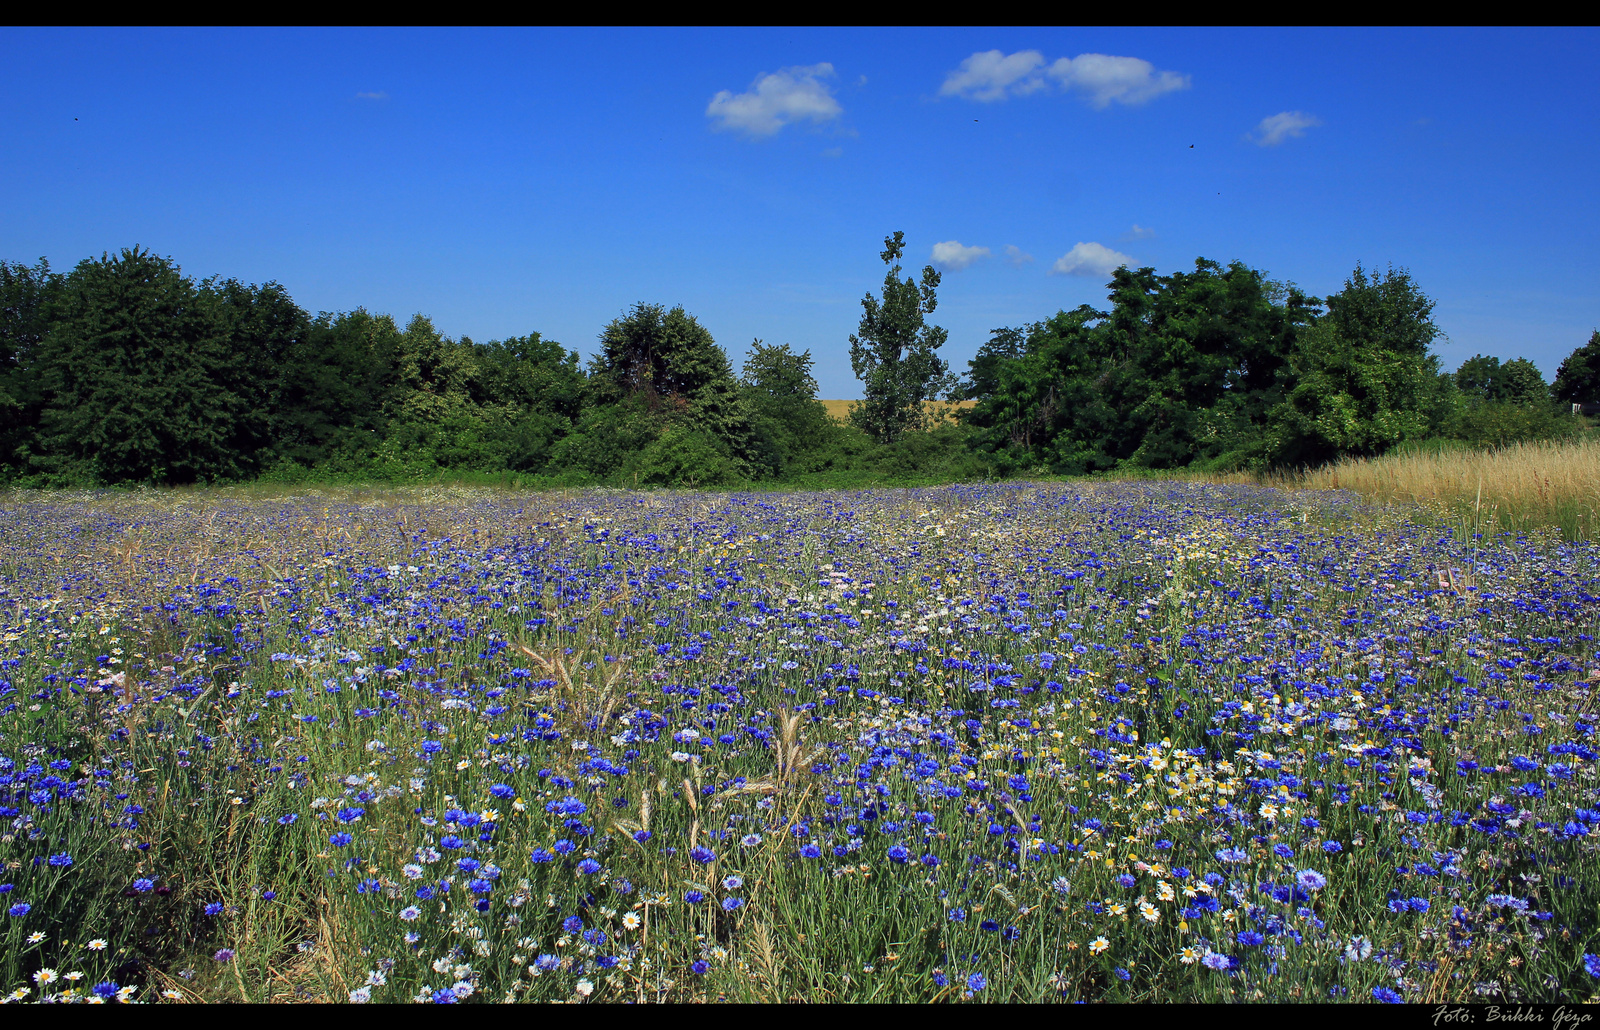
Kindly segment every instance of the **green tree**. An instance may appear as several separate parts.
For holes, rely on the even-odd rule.
[[[591,378],[595,381],[594,399],[603,403],[634,399],[666,425],[682,425],[702,432],[727,450],[738,473],[747,475],[754,471],[755,445],[750,412],[742,396],[726,352],[716,344],[711,334],[680,306],[669,311],[658,305],[638,304],[624,316],[609,324],[601,336],[602,351],[595,359]]]
[[[978,400],[994,394],[999,387],[1000,369],[1005,362],[1017,360],[1024,355],[1029,334],[1037,326],[1002,327],[991,330],[991,338],[981,346],[974,358],[969,361],[969,372],[951,393],[951,400]]]
[[[1502,371],[1498,357],[1476,354],[1463,362],[1454,375],[1455,384],[1467,397],[1482,401],[1501,399]]]
[[[303,346],[312,324],[309,315],[296,304],[281,285],[270,282],[261,286],[249,286],[232,279],[220,281],[212,277],[201,284],[200,293],[228,346],[222,356],[212,365],[209,376],[214,386],[240,401],[224,449],[238,455],[242,470],[257,473],[281,456],[283,390],[294,353]]]
[[[1600,402],[1600,330],[1594,330],[1587,344],[1574,350],[1561,364],[1552,387],[1552,393],[1557,401],[1582,404]]]
[[[948,365],[935,354],[948,337],[945,329],[925,323],[925,316],[935,311],[940,274],[930,265],[924,267],[920,287],[913,279],[898,280],[901,266],[896,263],[904,251],[904,233],[899,231],[885,239],[885,249],[879,256],[891,266],[884,281],[882,302],[868,294],[862,301],[864,311],[857,334],[850,336],[852,369],[864,385],[864,400],[850,409],[851,422],[881,443],[892,442],[904,433],[924,427],[923,403],[950,386]]]
[[[320,313],[288,356],[279,403],[280,453],[305,468],[335,464],[352,469],[361,467],[387,435],[392,396],[397,388],[401,332],[389,315],[372,315],[361,308],[339,315]]]
[[[237,450],[236,428],[247,407],[247,401],[227,388],[218,372],[231,363],[230,343],[213,307],[171,261],[136,248],[81,262],[63,283],[59,315],[40,347],[49,397],[41,415],[41,454],[34,460],[42,470],[58,476],[112,483],[132,481],[179,483],[214,477],[234,478],[248,473],[254,456]]]
[[[1440,333],[1430,317],[1435,303],[1423,294],[1406,271],[1390,268],[1385,274],[1369,276],[1359,264],[1341,292],[1327,299],[1328,314],[1299,334],[1284,371],[1287,395],[1272,411],[1269,452],[1275,464],[1315,465],[1343,454],[1376,455],[1402,441],[1427,435],[1435,427],[1432,413],[1440,409],[1439,390],[1449,382],[1439,375],[1438,360],[1428,349]]]
[[[1528,358],[1516,358],[1501,364],[1502,400],[1519,406],[1545,406],[1551,400],[1549,387],[1538,368]]]
[[[35,266],[0,261],[0,474],[13,474],[27,468],[29,449],[34,445],[44,401],[40,348],[49,328],[52,301],[59,295],[62,277],[50,270],[47,260],[42,257]]]
[[[796,355],[787,344],[771,346],[756,338],[744,363],[741,386],[746,401],[752,413],[754,429],[764,464],[772,476],[781,476],[788,472],[809,471],[807,458],[818,455],[828,445],[834,426],[824,405],[815,398],[818,386],[812,372],[813,360],[808,349]]]

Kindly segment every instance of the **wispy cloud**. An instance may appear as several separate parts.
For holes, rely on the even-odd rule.
[[[948,73],[939,94],[987,102],[1038,92],[1053,81],[1061,90],[1083,94],[1091,105],[1102,110],[1113,102],[1127,105],[1142,104],[1165,93],[1190,88],[1190,76],[1170,71],[1157,71],[1151,63],[1140,58],[1090,54],[1060,58],[1049,64],[1039,51],[1030,50],[1004,55],[999,49],[971,54],[956,70]]]
[[[1033,255],[1024,252],[1014,245],[1007,245],[1004,249],[1005,259],[1012,265],[1019,268],[1034,260]]]
[[[705,113],[713,120],[715,129],[740,131],[752,136],[771,136],[791,122],[806,120],[819,124],[838,117],[843,111],[827,86],[819,80],[834,76],[833,65],[826,62],[811,66],[797,66],[758,76],[748,92],[737,94],[724,90],[714,95]]]
[[[1263,119],[1256,128],[1253,139],[1261,146],[1278,146],[1288,138],[1303,136],[1306,129],[1322,125],[1320,119],[1301,111],[1285,111]]]
[[[961,271],[991,253],[987,247],[965,246],[954,240],[934,244],[932,248],[932,262],[950,271]]]
[[[1049,67],[1047,74],[1064,88],[1086,94],[1092,106],[1102,110],[1113,102],[1129,105],[1141,104],[1165,93],[1190,88],[1190,77],[1170,71],[1157,72],[1151,62],[1131,57],[1117,57],[1100,54],[1083,54],[1074,59],[1060,58]]]
[[[359,92],[355,95],[358,99],[377,100],[387,100],[389,97],[386,92],[379,91],[375,92]]]
[[[1056,261],[1050,271],[1055,274],[1068,274],[1090,276],[1100,276],[1109,275],[1119,267],[1134,264],[1134,258],[1110,249],[1097,242],[1079,242],[1071,250]]]
[[[1119,242],[1128,242],[1155,238],[1156,234],[1155,230],[1146,227],[1142,227],[1135,223],[1130,230],[1119,237]]]
[[[1022,95],[1043,88],[1044,82],[1037,70],[1046,62],[1041,53],[1033,50],[1023,51],[1007,56],[998,49],[975,53],[963,61],[957,70],[949,73],[940,91],[940,95],[952,95],[985,102],[1003,99],[1007,94]]]

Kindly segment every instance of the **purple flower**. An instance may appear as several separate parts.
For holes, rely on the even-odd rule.
[[[1316,892],[1326,887],[1327,883],[1326,877],[1314,870],[1306,869],[1298,872],[1295,878],[1298,885],[1308,892]]]
[[[213,957],[216,962],[229,962],[234,958],[235,953],[232,949],[224,948],[217,951]]]

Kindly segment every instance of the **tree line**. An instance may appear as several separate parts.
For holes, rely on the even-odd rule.
[[[725,486],[765,482],[841,486],[1119,469],[1252,468],[1313,465],[1346,454],[1374,455],[1408,440],[1444,437],[1488,445],[1578,431],[1571,404],[1600,401],[1600,331],[1569,357],[1550,386],[1530,361],[1477,355],[1449,374],[1434,354],[1433,304],[1404,271],[1355,269],[1341,292],[1320,301],[1243,264],[1197,260],[1191,273],[1119,268],[1109,284],[1107,311],[1085,305],[1033,324],[996,329],[959,378],[938,355],[947,333],[931,322],[941,277],[930,265],[918,280],[900,277],[905,238],[896,232],[879,255],[888,267],[880,297],[867,296],[849,354],[865,395],[842,425],[818,401],[811,354],[755,340],[737,376],[725,349],[683,308],[639,303],[606,326],[590,361],[537,333],[484,343],[445,337],[421,314],[404,325],[365,310],[309,315],[277,284],[187,278],[171,260],[137,248],[82,261],[66,275],[39,263],[0,262],[0,481],[23,486],[424,479],[442,476],[519,476],[529,484]],[[929,401],[971,400],[956,421],[932,417]]]

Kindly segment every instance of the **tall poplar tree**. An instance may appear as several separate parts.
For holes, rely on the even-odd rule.
[[[904,232],[897,231],[886,239],[881,259],[891,266],[884,281],[882,302],[868,294],[862,301],[863,313],[857,334],[850,336],[851,367],[864,386],[865,399],[850,409],[851,422],[881,443],[894,442],[906,432],[923,428],[923,403],[950,385],[948,364],[935,354],[947,339],[947,331],[924,321],[936,308],[936,290],[941,277],[931,265],[924,267],[920,286],[912,279],[898,280],[901,267],[897,262],[904,252]]]

